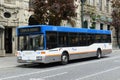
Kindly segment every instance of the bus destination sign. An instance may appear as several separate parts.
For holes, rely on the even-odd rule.
[[[40,32],[40,28],[38,27],[34,27],[32,28],[21,28],[18,30],[20,34],[27,33],[29,33]]]

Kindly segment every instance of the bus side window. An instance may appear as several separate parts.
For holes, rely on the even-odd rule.
[[[60,47],[64,47],[68,46],[68,33],[64,33],[60,32],[58,34],[58,46]]]
[[[72,46],[78,46],[79,44],[79,37],[78,33],[69,33],[69,45]]]
[[[46,39],[47,43],[46,46],[47,44],[47,49],[50,49],[58,47],[57,46],[57,33],[55,32],[47,32],[46,37],[47,41]]]

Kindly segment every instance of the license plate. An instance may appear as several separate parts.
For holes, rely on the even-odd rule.
[[[30,52],[25,52],[25,54],[33,54]]]
[[[25,62],[32,62],[34,61],[28,60]]]

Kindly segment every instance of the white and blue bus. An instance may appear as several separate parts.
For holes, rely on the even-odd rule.
[[[31,26],[18,27],[17,30],[18,42],[17,61],[20,63],[47,63],[56,62],[60,62],[63,64],[67,64],[69,60],[80,59],[80,58],[93,57],[101,58],[103,56],[112,52],[111,33],[111,31],[107,30],[98,30],[92,29],[76,28],[59,26],[43,25],[33,25]]]

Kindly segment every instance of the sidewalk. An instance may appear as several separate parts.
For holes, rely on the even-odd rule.
[[[17,57],[15,56],[11,56],[13,57],[0,57],[0,68],[1,68],[14,67],[20,65],[22,63],[17,63]],[[113,53],[120,53],[120,49],[113,49]]]
[[[19,65],[19,63],[17,63],[17,59],[16,56],[11,56],[13,57],[0,57],[0,68],[2,68],[13,67]]]

